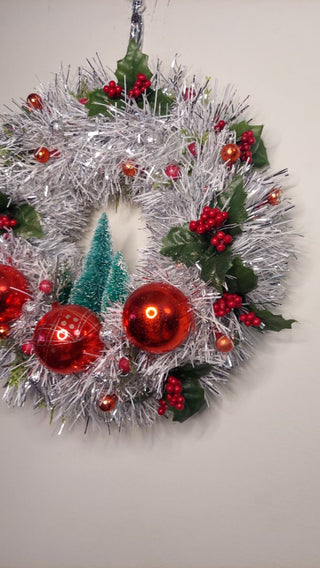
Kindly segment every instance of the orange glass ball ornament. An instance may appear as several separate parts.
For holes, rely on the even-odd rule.
[[[34,153],[34,156],[37,161],[41,163],[45,163],[49,161],[50,157],[50,152],[47,148],[43,147],[40,147],[36,149]]]
[[[12,266],[2,264],[0,267],[0,323],[8,323],[17,319],[21,314],[23,305],[30,297],[27,280],[22,273]]]
[[[123,314],[123,324],[126,335],[134,345],[147,352],[159,354],[169,352],[183,343],[188,336],[192,325],[194,321],[191,307],[185,295],[177,288],[169,284],[161,282],[154,282],[141,287],[131,294],[124,305]]]
[[[100,397],[98,405],[100,409],[104,412],[111,412],[115,407],[118,397],[114,394],[108,395],[110,394],[104,395],[104,394]]]
[[[127,161],[129,162],[122,163],[122,171],[124,174],[125,175],[129,177],[133,177],[136,175],[137,171],[137,166],[133,162]]]
[[[96,360],[100,354],[103,348],[103,343],[100,338],[100,334],[101,324],[99,318],[91,311],[83,306],[75,305],[67,305],[53,304],[52,309],[43,316],[39,321],[36,327],[33,338],[33,346],[35,354],[44,366],[53,371],[62,374],[69,374],[82,372]]]
[[[240,157],[240,151],[239,147],[235,144],[231,143],[224,145],[221,151],[221,157],[224,161],[230,163],[228,164],[232,164],[236,162]]]
[[[221,335],[216,339],[215,346],[217,350],[223,353],[227,353],[233,350],[234,346],[233,342],[230,338],[225,335]]]
[[[27,100],[27,104],[29,109],[40,110],[42,110],[43,105],[42,102],[42,98],[36,93],[32,93],[28,95]]]
[[[282,197],[282,190],[280,189],[274,188],[269,194],[267,198],[268,203],[273,206],[278,205],[281,203]]]

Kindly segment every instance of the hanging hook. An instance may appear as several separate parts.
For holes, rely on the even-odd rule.
[[[143,0],[132,0],[132,13],[130,31],[130,36],[129,40],[134,39],[140,49],[142,47],[143,35],[143,19],[142,15],[145,8]]]

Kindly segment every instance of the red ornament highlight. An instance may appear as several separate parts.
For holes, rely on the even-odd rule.
[[[24,304],[30,297],[27,280],[22,273],[15,268],[9,265],[0,265],[0,323],[8,323],[18,319],[22,312],[22,308]]]
[[[44,315],[38,323],[35,330],[33,340],[34,353],[45,367],[55,372],[62,374],[66,374],[79,373],[85,370],[98,358],[103,349],[103,343],[100,338],[101,323],[98,317],[88,309],[82,306],[76,305],[62,305],[58,304],[53,306],[51,310]]]
[[[168,352],[173,350],[186,340],[194,321],[191,307],[185,295],[178,288],[166,283],[156,282],[142,286],[130,295],[125,304],[123,311],[123,324],[126,335],[133,344],[145,351],[159,354]]]

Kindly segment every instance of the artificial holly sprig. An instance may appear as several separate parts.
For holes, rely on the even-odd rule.
[[[0,193],[0,225],[1,223],[0,229],[6,230],[10,229],[14,231],[14,233],[26,239],[33,237],[41,238],[43,235],[43,231],[40,222],[40,216],[34,208],[28,204],[14,205],[5,194]]]
[[[151,80],[153,75],[148,65],[148,56],[141,51],[133,38],[129,43],[125,57],[117,62],[117,67],[115,75],[119,84],[112,86],[112,91],[110,96],[110,89],[97,89],[87,94],[87,99],[86,106],[88,110],[88,116],[94,116],[100,113],[109,117],[113,115],[110,111],[110,105],[116,106],[120,109],[125,108],[134,99],[139,107],[143,108],[144,102],[142,94],[145,96],[151,108],[164,115],[167,114],[174,100],[167,95],[160,89],[153,89],[151,86]],[[122,94],[118,89],[118,93],[121,97],[115,96],[117,87],[122,88]]]
[[[236,141],[241,151],[242,146],[245,141],[241,136],[245,133],[252,132],[253,139],[254,141],[253,145],[250,145],[250,160],[253,165],[258,168],[261,168],[269,165],[266,148],[261,137],[263,125],[251,125],[245,121],[241,121],[243,122],[232,124],[229,129],[236,132]]]

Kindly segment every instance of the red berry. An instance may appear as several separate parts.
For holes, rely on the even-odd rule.
[[[157,411],[159,415],[164,415],[166,411],[166,408],[162,407],[159,407]]]
[[[111,80],[109,83],[109,87],[112,89],[113,89],[117,86],[116,85],[115,81]]]
[[[165,171],[166,175],[171,178],[171,179],[176,180],[181,176],[181,171],[180,167],[176,164],[170,164],[166,167]]]
[[[240,322],[245,322],[246,320],[246,314],[241,314],[239,318]]]
[[[209,206],[205,206],[203,209],[203,213],[206,214],[208,214],[209,215],[212,210]]]
[[[175,385],[174,390],[174,391],[176,394],[180,394],[182,391],[182,386],[180,385]]]
[[[17,220],[15,219],[11,219],[10,222],[10,226],[12,227],[16,227],[17,225]]]
[[[107,93],[108,95],[109,93],[109,87],[110,86],[106,85],[103,87],[103,91]]]
[[[233,237],[231,235],[227,234],[223,237],[223,240],[225,244],[229,244],[233,241]]]
[[[216,234],[216,236],[218,239],[219,240],[223,240],[225,236],[225,233],[222,231],[218,231]]]
[[[196,230],[198,223],[198,221],[192,221],[189,223],[189,227],[190,231],[194,232]]]
[[[165,399],[161,399],[158,401],[160,406],[166,406],[166,402]]]
[[[196,229],[196,232],[199,234],[204,234],[206,232],[206,228],[205,228],[204,224],[200,223],[198,223],[198,225]]]
[[[116,96],[118,96],[119,97],[122,93],[122,87],[119,85],[118,84],[115,88]]]
[[[118,363],[118,367],[121,372],[125,374],[128,374],[130,371],[130,362],[127,358],[123,357],[121,357]]]
[[[83,98],[78,99],[78,102],[81,104],[85,104],[83,105],[87,104],[89,99],[85,97]]]
[[[134,96],[133,89],[130,89],[128,92],[128,96],[131,98],[135,97]]]
[[[183,97],[185,101],[193,99],[196,96],[196,92],[193,88],[189,88],[187,87],[184,92],[183,95]]]
[[[241,138],[242,142],[243,142],[247,143],[248,139],[248,132],[244,132],[241,136]]]
[[[34,350],[33,348],[33,344],[32,340],[29,340],[20,347],[25,355],[30,355],[32,354]]]
[[[115,89],[116,88],[110,88],[108,94],[110,98],[113,98],[114,97],[116,92]]]
[[[137,80],[140,81],[145,82],[147,79],[146,75],[142,73],[138,73],[137,76]]]
[[[177,403],[176,405],[176,409],[180,411],[182,411],[184,408],[184,404],[180,403]]]
[[[140,96],[141,95],[141,91],[140,88],[139,88],[135,86],[133,88],[133,96],[136,98]]]
[[[151,81],[147,79],[144,84],[145,88],[149,88],[151,85]]]
[[[221,120],[214,126],[214,130],[217,132],[221,132],[225,126],[226,124],[226,122],[222,120]]]
[[[193,142],[191,143],[187,146],[187,147],[190,153],[195,157],[197,156],[196,145],[196,144],[197,143]]]
[[[253,321],[252,320],[252,325],[256,327],[259,327],[261,324],[261,319],[259,317],[255,317]]]
[[[210,242],[213,246],[217,246],[219,243],[219,241],[216,236],[215,236],[211,238]]]
[[[218,252],[223,252],[226,248],[226,246],[225,245],[220,243],[220,244],[217,245],[216,248]]]
[[[167,393],[171,393],[170,394],[175,392],[175,386],[171,383],[168,384],[167,383],[165,388]]]
[[[53,288],[53,282],[52,282],[49,280],[42,280],[39,285],[39,287],[38,287],[40,291],[46,294],[50,294]]]

